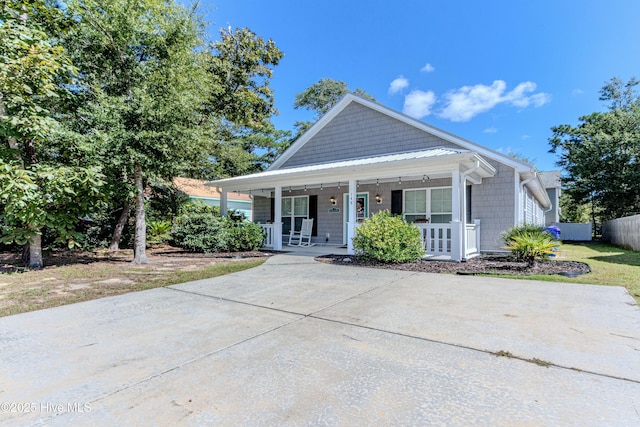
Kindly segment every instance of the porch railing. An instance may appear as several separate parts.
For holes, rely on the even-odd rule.
[[[262,229],[264,230],[265,234],[265,240],[263,244],[263,247],[268,248],[273,248],[274,244],[273,239],[274,234],[273,232],[274,228],[274,224],[259,224]]]
[[[466,228],[465,232],[466,234],[465,243],[466,241],[465,257],[468,257],[470,255],[479,253],[480,229],[480,220],[475,220],[474,223],[470,223],[466,224]]]
[[[451,241],[452,235],[451,224],[441,224],[415,223],[420,229],[420,233],[423,246],[427,255],[451,255],[452,246]],[[465,253],[465,257],[479,253],[480,225],[480,221],[475,219],[474,223],[466,224],[465,234],[465,240],[466,244]]]
[[[451,255],[451,224],[439,224],[417,223],[416,225],[420,228],[420,232],[422,243],[428,255]]]

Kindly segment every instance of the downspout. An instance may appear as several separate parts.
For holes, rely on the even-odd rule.
[[[531,177],[525,180],[520,183],[519,207],[519,216],[524,214],[523,213],[523,198],[522,200],[523,194],[524,186],[528,183],[536,179],[538,172],[534,170],[533,169],[533,173]],[[517,220],[516,226],[520,224],[522,222],[518,221]],[[522,217],[523,221],[526,219]]]
[[[461,183],[463,186],[463,195],[464,193],[462,204],[465,208],[463,213],[461,210],[461,214],[463,221],[462,240],[462,244],[463,252],[462,261],[466,261],[466,249],[467,251],[466,242],[466,213],[467,209],[466,204],[466,180],[469,175],[474,172],[480,169],[480,160],[476,160],[474,168],[464,172],[461,176]],[[479,243],[478,245],[478,253],[479,251]]]

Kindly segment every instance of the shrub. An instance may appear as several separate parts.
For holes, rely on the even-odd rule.
[[[212,206],[207,204],[201,200],[197,199],[191,199],[190,201],[180,206],[179,211],[179,215],[190,214],[207,214],[211,215],[220,216],[220,211],[218,206]]]
[[[173,226],[171,230],[171,244],[193,252],[203,252],[207,253],[223,251],[227,249],[232,223],[228,218],[223,218],[218,216],[214,216],[210,213],[184,213],[175,218]]]
[[[171,223],[167,221],[149,221],[147,224],[147,229],[149,237],[148,240],[151,244],[157,243],[161,243],[169,240],[172,227]]]
[[[413,224],[409,224],[399,217],[391,215],[388,211],[382,211],[365,220],[356,230],[353,242],[357,257],[388,263],[399,263],[416,261],[424,255],[424,251],[421,241],[419,228]]]
[[[265,238],[264,230],[257,224],[247,222],[239,223],[229,229],[228,251],[250,251],[257,250],[261,248]]]
[[[513,228],[506,232],[503,237],[506,244],[505,248],[510,250],[515,259],[521,261],[526,261],[529,265],[533,265],[537,260],[545,260],[546,256],[553,253],[557,244],[551,235],[542,228],[530,225],[525,225]]]
[[[514,236],[518,236],[522,235],[526,233],[540,234],[544,234],[544,228],[534,225],[528,224],[524,224],[517,227],[513,227],[508,230],[501,235],[506,245],[510,243]]]

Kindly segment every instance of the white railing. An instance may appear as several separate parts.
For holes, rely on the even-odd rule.
[[[274,226],[274,224],[259,224],[262,229],[264,230],[265,234],[265,239],[263,245],[263,247],[268,248],[273,248],[274,244],[273,239],[274,232],[273,234]]]
[[[451,224],[440,224],[418,223],[416,224],[420,229],[420,233],[423,246],[425,249],[427,255],[451,255]]]
[[[427,255],[451,255],[452,245],[452,235],[451,224],[441,224],[415,223],[420,229],[420,233],[423,246]],[[466,225],[465,234],[465,243],[466,241],[465,257],[479,253],[480,235],[480,221],[475,219],[474,223]]]
[[[470,255],[479,253],[480,224],[480,220],[475,220],[474,223],[466,224],[465,237],[466,244],[465,257],[467,257]]]

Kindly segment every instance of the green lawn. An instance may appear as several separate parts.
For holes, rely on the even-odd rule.
[[[556,275],[550,276],[527,276],[528,279],[565,282],[618,286],[624,286],[640,306],[640,252],[629,250],[599,242],[592,242],[588,243],[566,243],[561,245],[558,258],[562,260],[570,260],[583,262],[588,264],[593,272],[574,278],[570,278]]]

